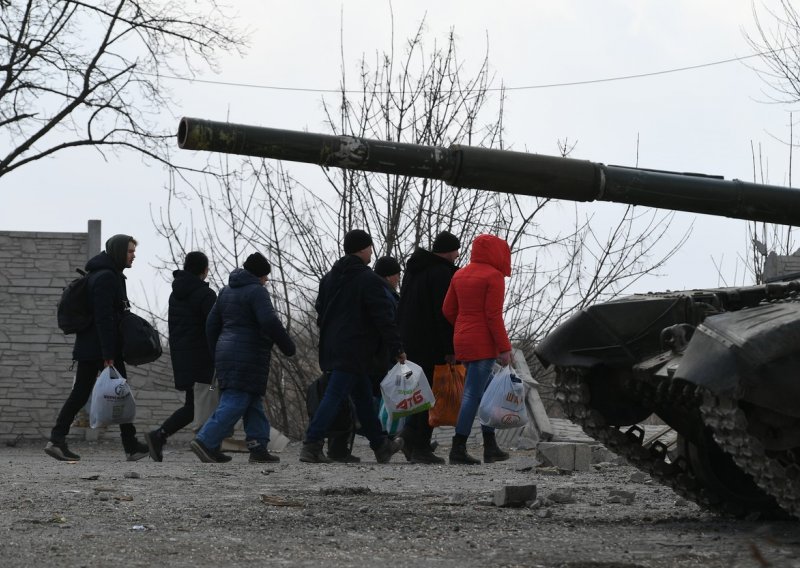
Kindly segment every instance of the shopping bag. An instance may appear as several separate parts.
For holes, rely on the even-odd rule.
[[[402,417],[393,419],[382,400],[381,399],[379,410],[379,417],[382,428],[385,432],[391,436],[395,436],[401,430],[405,423],[406,418]]]
[[[427,379],[421,367],[408,360],[404,363],[397,363],[387,374],[381,383],[382,398],[390,417],[394,419],[425,411],[431,408],[435,403],[435,399]]]
[[[525,395],[524,384],[513,372],[510,365],[502,368],[493,376],[482,397],[478,411],[478,419],[482,425],[500,429],[513,428],[521,426],[527,423],[528,419],[525,403]]]
[[[97,378],[91,397],[90,418],[90,427],[94,428],[117,424],[130,423],[134,421],[136,410],[134,398],[127,382],[114,367],[106,367]]]
[[[466,374],[466,368],[460,364],[435,365],[432,390],[436,400],[436,405],[430,409],[428,421],[431,427],[444,426],[455,426],[458,418],[462,400]]]

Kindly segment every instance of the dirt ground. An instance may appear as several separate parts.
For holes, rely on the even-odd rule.
[[[714,517],[651,481],[632,467],[606,462],[595,464],[591,472],[568,474],[536,466],[534,451],[515,451],[508,462],[471,467],[411,465],[398,453],[390,464],[378,465],[367,446],[355,448],[363,463],[322,465],[299,463],[297,443],[290,444],[280,455],[280,464],[248,465],[247,454],[236,454],[229,464],[201,464],[184,443],[166,446],[165,462],[126,462],[118,443],[70,444],[83,457],[79,463],[57,462],[43,453],[43,443],[0,448],[0,472],[3,490],[0,494],[0,564],[6,568],[38,566],[80,567],[183,566],[218,568],[224,566],[528,566],[580,568],[641,567],[725,567],[800,566],[800,523],[743,521]],[[523,507],[497,507],[492,502],[496,490],[535,483],[538,499]]]

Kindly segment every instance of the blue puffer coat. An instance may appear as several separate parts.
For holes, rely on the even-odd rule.
[[[214,354],[217,380],[221,389],[229,388],[261,395],[265,395],[273,343],[287,356],[295,354],[295,345],[275,313],[268,291],[260,283],[258,278],[245,269],[237,268],[230,275],[228,285],[221,290],[207,320],[206,329],[210,350]]]

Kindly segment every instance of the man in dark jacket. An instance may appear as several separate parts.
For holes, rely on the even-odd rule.
[[[56,459],[64,461],[76,461],[81,457],[69,450],[66,441],[72,423],[76,415],[89,400],[98,374],[106,367],[113,367],[123,376],[127,376],[122,354],[122,340],[119,330],[121,316],[128,306],[124,269],[131,267],[134,259],[137,241],[129,235],[118,234],[111,237],[105,244],[105,250],[88,261],[85,268],[89,275],[88,289],[93,320],[89,327],[77,332],[73,352],[73,360],[77,362],[76,378],[71,391],[58,416],[45,449],[46,453]],[[122,444],[128,461],[138,460],[148,455],[147,445],[137,440],[135,425],[130,424],[120,424]]]
[[[271,267],[266,258],[257,252],[247,258],[242,268],[234,269],[229,278],[229,285],[222,289],[207,319],[206,330],[210,350],[214,355],[216,374],[221,394],[219,405],[191,443],[191,448],[203,462],[222,462],[231,459],[219,450],[224,438],[228,436],[237,421],[242,417],[245,431],[250,463],[277,462],[279,458],[269,453],[270,427],[264,404],[273,343],[287,356],[295,355],[295,345],[274,310],[269,293],[265,287]]]
[[[206,335],[206,320],[216,300],[216,294],[206,281],[209,270],[209,260],[203,252],[193,251],[186,255],[183,270],[173,271],[174,280],[169,300],[168,322],[170,351],[175,387],[179,391],[184,391],[184,405],[178,409],[158,428],[145,434],[151,458],[160,463],[163,459],[163,447],[168,437],[191,423],[195,414],[195,384],[200,385],[207,392],[213,378],[214,366]]]
[[[460,242],[456,236],[446,230],[436,235],[431,252],[420,247],[409,257],[401,290],[398,316],[401,334],[409,359],[421,366],[432,387],[434,366],[454,362],[453,327],[442,314],[442,305],[453,275],[457,269],[454,263],[459,254]],[[409,416],[400,435],[404,440],[404,452],[409,462],[425,464],[443,464],[445,460],[435,455],[431,447],[432,429],[427,421],[430,414],[426,411]]]
[[[382,279],[368,267],[372,254],[372,238],[364,230],[350,230],[345,236],[343,246],[345,254],[321,280],[315,306],[318,316],[317,322],[320,330],[319,360],[322,371],[330,373],[324,396],[308,427],[299,460],[311,463],[327,463],[331,460],[323,454],[324,438],[342,403],[348,396],[352,396],[358,419],[379,463],[389,462],[393,454],[402,448],[402,440],[390,441],[381,428],[373,400],[369,373],[377,355],[384,345],[390,355],[400,362],[405,361],[405,354],[397,331],[391,299],[387,294]]]

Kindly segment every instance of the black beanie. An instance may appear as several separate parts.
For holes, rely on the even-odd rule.
[[[131,236],[123,234],[118,234],[109,238],[105,244],[105,252],[110,257],[116,268],[123,271],[127,266],[127,260],[128,244],[135,240]]]
[[[267,259],[260,253],[257,252],[250,255],[244,263],[243,268],[259,278],[268,275],[271,270],[271,266]]]
[[[400,265],[396,259],[390,256],[384,256],[377,259],[373,269],[375,273],[382,277],[387,277],[400,273],[401,269]]]
[[[373,242],[370,235],[364,231],[357,228],[346,233],[344,237],[343,246],[345,254],[352,254],[373,245]]]
[[[447,231],[441,231],[436,237],[433,243],[432,252],[437,253],[447,253],[460,249],[460,240],[454,235]]]

